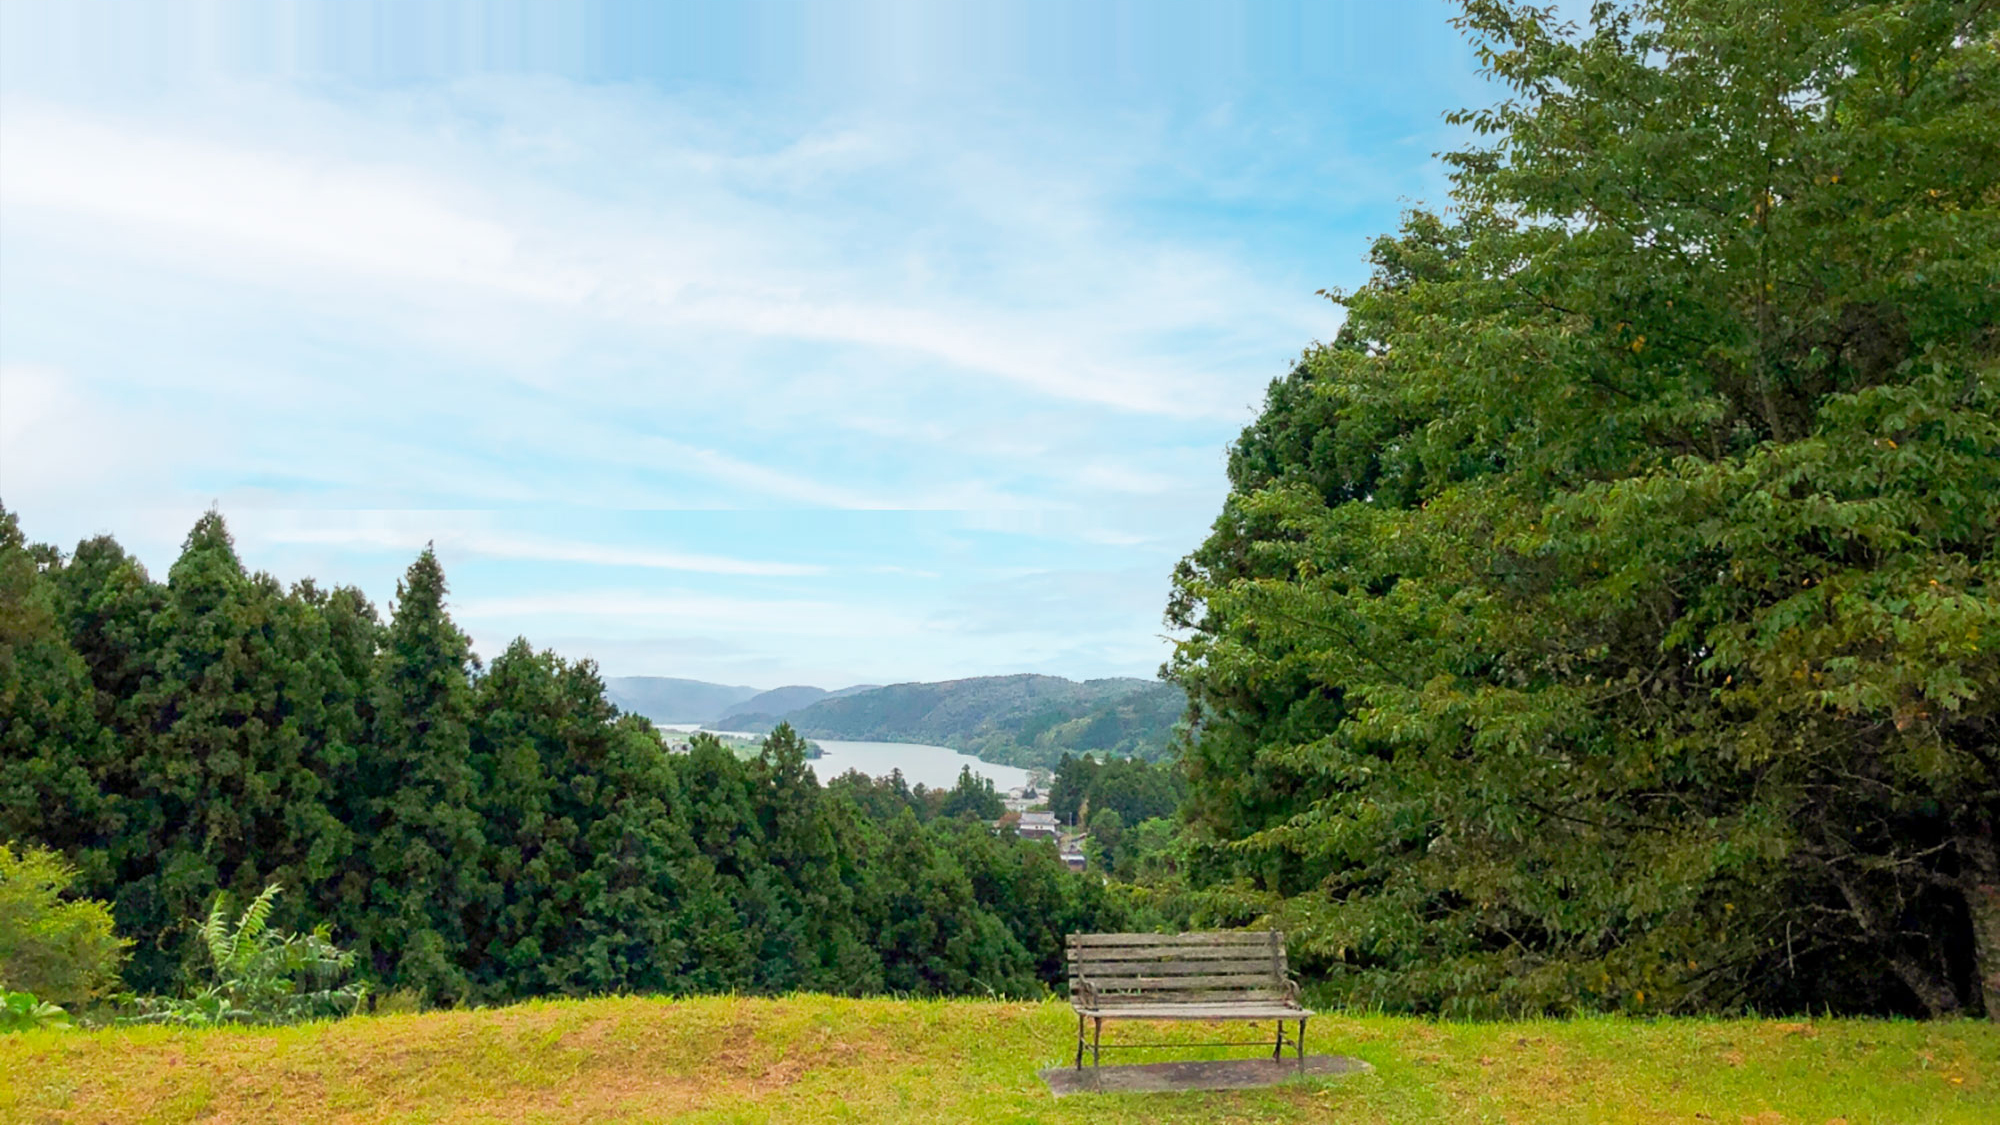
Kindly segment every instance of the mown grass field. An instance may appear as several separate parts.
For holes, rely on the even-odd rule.
[[[369,1018],[275,1030],[42,1032],[0,1037],[0,1121],[32,1123],[712,1122],[1252,1123],[1429,1122],[1865,1123],[2000,1122],[2000,1030],[1986,1024],[1855,1021],[1580,1021],[1459,1024],[1386,1017],[1324,1016],[1311,1021],[1308,1048],[1367,1059],[1374,1072],[1257,1091],[1050,1097],[1035,1070],[1067,1060],[1074,1020],[1065,1004],[800,998],[613,999]],[[1106,1040],[1236,1038],[1245,1028],[1118,1025]],[[1124,1062],[1159,1057],[1155,1052],[1122,1052]]]

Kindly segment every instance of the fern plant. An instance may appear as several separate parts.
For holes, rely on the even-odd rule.
[[[191,994],[178,998],[142,998],[135,1021],[207,1026],[229,1023],[281,1024],[355,1013],[365,999],[365,987],[356,981],[336,987],[335,983],[352,968],[356,956],[335,946],[325,923],[308,933],[286,933],[270,928],[269,918],[281,886],[273,882],[231,922],[225,895],[219,894],[198,930],[200,950],[206,955],[205,982]]]

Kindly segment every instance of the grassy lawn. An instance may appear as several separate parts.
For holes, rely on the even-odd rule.
[[[276,1030],[43,1032],[0,1037],[0,1121],[11,1122],[629,1122],[1147,1122],[1492,1122],[1887,1123],[2000,1122],[2000,1029],[1977,1023],[1590,1020],[1465,1025],[1362,1015],[1313,1019],[1308,1048],[1365,1058],[1375,1072],[1256,1091],[1051,1098],[1034,1071],[1066,1061],[1074,1023],[1066,1004],[865,1000],[801,996],[781,999],[609,1000],[529,1004],[505,1009],[376,1017]],[[1236,1038],[1247,1029],[1117,1024],[1106,1040]],[[1154,1059],[1156,1052],[1120,1052],[1123,1061]],[[1199,1051],[1157,1057],[1221,1057]]]

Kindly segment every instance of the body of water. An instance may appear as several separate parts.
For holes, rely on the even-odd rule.
[[[899,768],[910,787],[922,784],[931,788],[949,788],[956,784],[962,768],[969,766],[976,775],[991,779],[996,789],[1003,793],[1010,789],[1025,786],[1030,778],[1026,769],[989,763],[947,747],[923,744],[815,739],[810,740],[821,748],[822,756],[808,763],[822,784],[853,769],[872,777],[886,777]],[[700,729],[698,724],[662,724],[662,728],[688,732]],[[762,736],[739,732],[716,732],[756,739]]]
[[[898,768],[912,788],[919,783],[931,788],[949,788],[957,783],[961,769],[969,766],[975,775],[989,778],[1001,793],[1028,784],[1028,772],[1022,768],[989,763],[946,747],[920,744],[812,739],[822,750],[822,756],[809,763],[822,784],[852,769],[873,777],[885,777]]]

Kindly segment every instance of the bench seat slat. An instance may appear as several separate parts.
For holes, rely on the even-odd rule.
[[[1077,1007],[1079,1014],[1089,1017],[1160,1020],[1296,1019],[1315,1014],[1309,1009],[1278,1002],[1256,1001],[1252,1002],[1225,1003],[1102,1005],[1095,1007]]]

